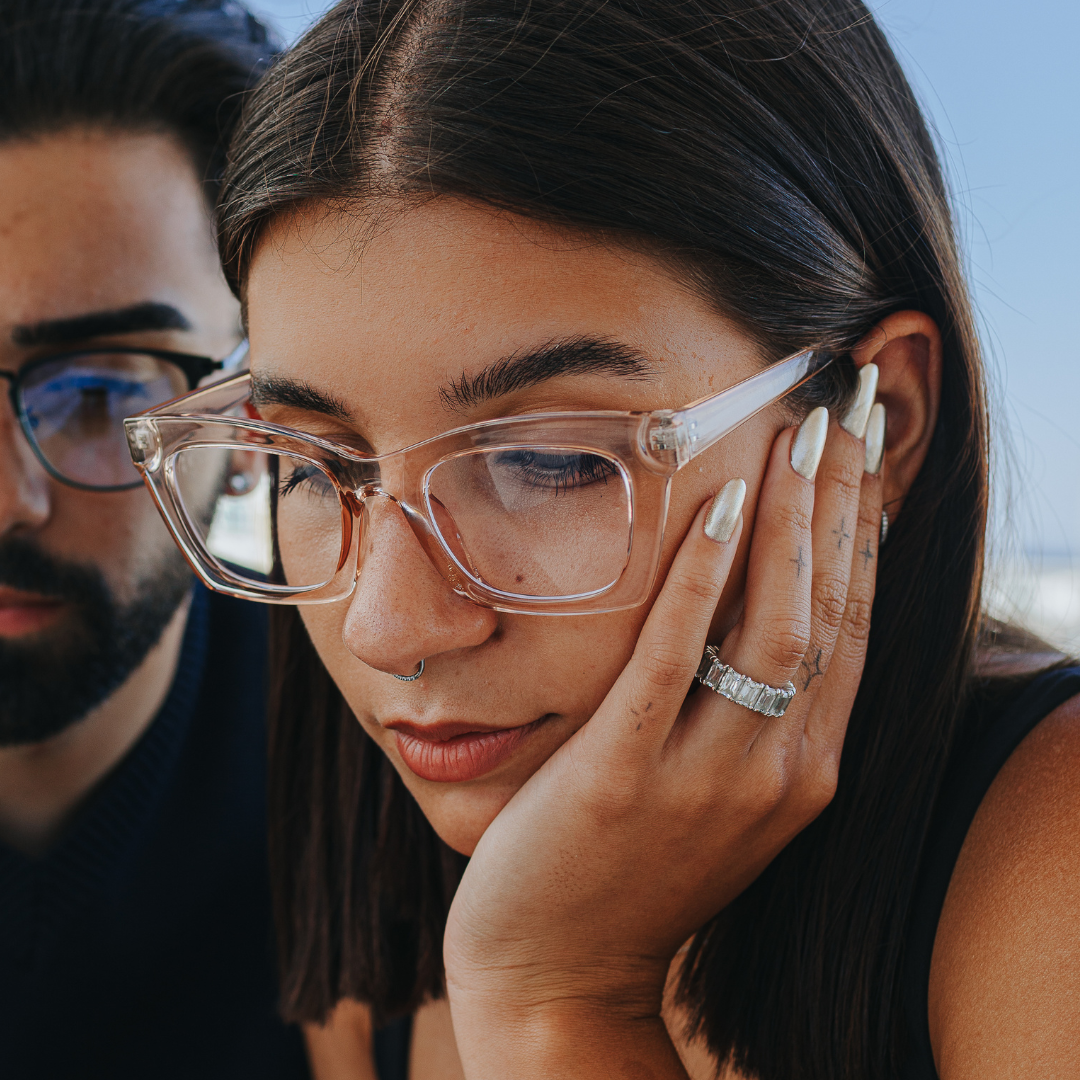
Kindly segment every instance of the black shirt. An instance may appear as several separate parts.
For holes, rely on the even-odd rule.
[[[930,1039],[928,1013],[928,995],[931,961],[937,928],[952,874],[974,817],[992,783],[1013,752],[1040,721],[1080,691],[1080,668],[1072,667],[1041,673],[1016,697],[975,729],[975,733],[961,746],[943,778],[941,793],[932,819],[914,896],[904,971],[904,1015],[910,1050],[903,1072],[904,1080],[938,1080]]]
[[[267,626],[262,606],[208,594],[201,586],[195,592],[176,677],[162,709],[136,745],[96,790],[57,844],[40,860],[0,846],[0,1076],[7,1080],[173,1080],[287,1080],[308,1076],[299,1034],[276,1019],[266,856],[264,688]]]

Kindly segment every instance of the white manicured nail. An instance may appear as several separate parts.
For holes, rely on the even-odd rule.
[[[881,468],[884,453],[886,429],[886,413],[884,405],[880,403],[875,403],[870,413],[866,431],[865,454],[865,472],[875,476]]]
[[[728,543],[735,531],[745,498],[746,486],[744,480],[736,478],[729,481],[715,497],[708,510],[704,524],[705,534],[712,540],[719,543]]]
[[[866,430],[868,420],[876,393],[879,371],[874,363],[868,363],[859,369],[859,384],[855,400],[840,422],[841,427],[856,438],[862,438]]]
[[[790,460],[793,469],[806,480],[813,481],[824,449],[828,427],[828,410],[822,406],[811,411],[801,425],[792,443]]]

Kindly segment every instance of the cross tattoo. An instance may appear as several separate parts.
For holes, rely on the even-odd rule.
[[[787,560],[796,566],[796,572],[797,580],[801,579],[801,572],[807,565],[803,558],[803,547],[799,545],[797,558]]]
[[[869,538],[867,538],[864,549],[862,549],[858,552],[864,557],[864,571],[869,563],[875,557],[870,545]]]
[[[814,677],[822,676],[825,672],[820,668],[820,663],[822,655],[822,649],[818,647],[812,668],[805,658],[801,661],[800,665],[806,672],[806,677],[803,686],[804,691],[808,689]]]
[[[842,518],[839,528],[832,530],[832,535],[836,535],[838,538],[838,549],[842,548],[843,540],[852,538],[850,534],[846,532],[846,518]]]

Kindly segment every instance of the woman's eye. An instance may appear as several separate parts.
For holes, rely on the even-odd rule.
[[[309,494],[326,497],[334,494],[334,487],[330,480],[320,469],[313,465],[301,465],[291,469],[288,475],[280,478],[278,486],[279,496],[283,498],[297,491],[303,491]]]
[[[498,459],[500,470],[510,470],[522,482],[534,487],[550,489],[556,492],[572,490],[598,483],[606,483],[609,478],[619,476],[618,467],[610,460],[598,455],[582,453],[521,450],[500,452]]]

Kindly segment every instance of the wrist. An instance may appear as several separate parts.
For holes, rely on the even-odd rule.
[[[613,949],[587,950],[582,947],[561,947],[555,942],[506,941],[463,949],[460,937],[444,937],[444,960],[448,991],[466,1008],[480,1012],[496,1012],[509,1023],[530,1022],[532,1017],[551,1017],[554,1023],[575,1014],[628,1022],[659,1016],[670,964],[666,957],[621,956]]]
[[[625,1000],[612,1005],[570,997],[524,1004],[519,993],[510,1000],[493,994],[465,993],[451,987],[449,993],[455,1037],[467,1080],[532,1080],[541,1075],[547,1080],[633,1080],[646,1075],[652,1080],[685,1080],[687,1076],[657,1008],[636,1016],[633,1002]]]

